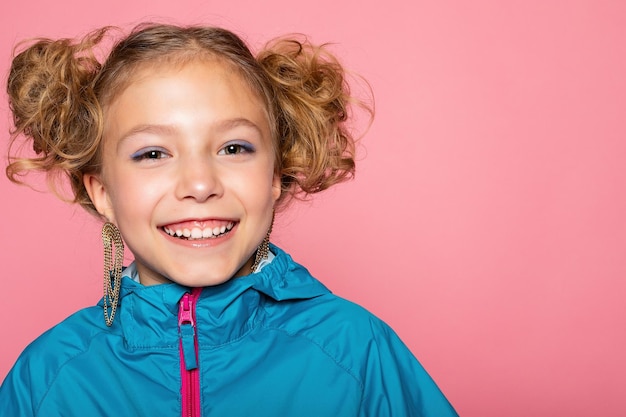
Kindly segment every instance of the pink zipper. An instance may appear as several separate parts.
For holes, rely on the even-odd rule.
[[[187,293],[181,298],[179,305],[179,334],[180,342],[179,346],[180,356],[180,365],[182,384],[181,390],[182,402],[182,417],[198,417],[201,415],[200,404],[199,376],[197,363],[198,355],[198,345],[195,320],[195,308],[197,300],[202,290],[201,288],[194,288],[191,294]]]

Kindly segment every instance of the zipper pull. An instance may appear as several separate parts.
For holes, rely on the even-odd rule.
[[[197,362],[195,344],[195,326],[193,314],[193,304],[190,293],[186,293],[181,300],[179,306],[179,332],[183,354],[184,361],[186,370],[192,370],[197,368]]]

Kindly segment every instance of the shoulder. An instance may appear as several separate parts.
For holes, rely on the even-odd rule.
[[[269,303],[265,325],[295,337],[305,338],[316,345],[343,367],[362,381],[365,375],[367,365],[373,352],[372,347],[378,345],[385,345],[389,347],[384,351],[393,351],[396,355],[406,357],[408,361],[415,360],[412,354],[403,344],[392,329],[383,321],[363,307],[331,293],[327,293],[313,298]]]
[[[116,334],[115,330],[106,328],[102,315],[102,309],[96,306],[78,311],[44,333],[27,346],[19,357],[0,388],[0,404],[4,404],[7,398],[13,398],[12,402],[17,402],[21,399],[29,401],[34,409],[45,396],[50,387],[54,384],[57,377],[63,368],[75,358],[87,352],[94,338],[103,333]],[[19,409],[25,409],[23,403]]]
[[[330,352],[352,346],[360,350],[373,341],[378,340],[382,343],[398,338],[389,326],[373,314],[361,306],[331,293],[301,265],[296,262],[288,255],[274,245],[272,249],[277,255],[274,263],[285,262],[285,267],[277,268],[280,276],[270,283],[274,292],[264,291],[271,295],[265,306],[268,313],[265,319],[266,325],[283,331],[289,334],[307,338]]]
[[[331,293],[299,301],[287,307],[286,314],[292,319],[284,324],[288,327],[295,324],[294,331],[306,331],[310,333],[319,333],[323,334],[328,330],[333,329],[333,333],[338,334],[345,331],[345,336],[349,336],[357,340],[366,339],[385,334],[390,330],[389,326],[362,306]],[[297,329],[298,318],[312,324],[311,328]]]
[[[269,300],[266,304],[265,326],[305,340],[320,349],[360,383],[362,394],[361,408],[363,415],[392,416],[456,416],[455,411],[429,375],[413,354],[389,325],[361,306],[328,292],[315,296],[281,300]],[[298,269],[299,280],[315,280],[306,270]],[[288,273],[285,279],[289,281],[294,276]]]
[[[393,332],[386,324],[367,310],[359,305],[333,294],[304,267],[295,261],[287,254],[276,246],[272,246],[272,251],[278,255],[271,264],[279,264],[262,290],[269,298],[265,306],[269,313],[267,317],[269,325],[279,327],[289,333],[305,335],[315,339],[324,339],[329,338],[328,342],[337,340],[337,336],[344,336],[342,343],[353,341],[359,343],[377,337],[384,337]]]
[[[97,335],[108,330],[102,318],[102,310],[98,305],[80,310],[45,332],[31,343],[24,351],[20,357],[21,360],[28,359],[32,361],[36,358],[43,360],[48,364],[63,362],[69,358],[85,351],[93,338]]]

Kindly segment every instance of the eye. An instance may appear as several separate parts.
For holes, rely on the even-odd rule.
[[[131,155],[131,159],[136,161],[145,160],[155,160],[165,158],[169,155],[163,150],[159,149],[143,149]]]
[[[254,151],[253,146],[247,143],[229,143],[220,150],[217,154],[226,155],[235,155],[245,153],[253,153]]]

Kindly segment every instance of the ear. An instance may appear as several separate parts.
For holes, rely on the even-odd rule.
[[[276,174],[274,174],[272,184],[272,195],[274,202],[276,202],[282,194],[281,179],[280,175]]]
[[[83,179],[83,183],[91,200],[99,214],[106,218],[109,222],[115,222],[115,218],[110,199],[105,184],[100,176],[95,174],[84,174]]]

